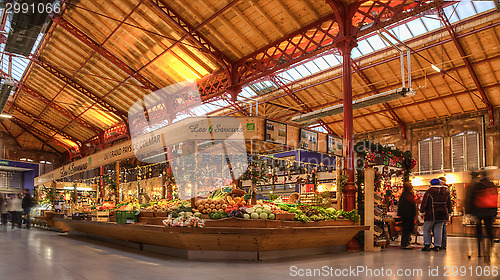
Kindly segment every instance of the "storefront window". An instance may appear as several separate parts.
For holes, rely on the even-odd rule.
[[[419,148],[419,170],[421,174],[430,173],[437,173],[443,171],[443,138],[439,137],[431,137],[418,142]]]
[[[467,131],[455,135],[451,137],[451,143],[452,165],[452,171],[455,172],[477,170],[479,169],[479,133],[471,131]]]

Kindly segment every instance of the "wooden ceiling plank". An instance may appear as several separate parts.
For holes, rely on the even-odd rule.
[[[211,28],[208,24],[203,27],[208,31],[209,31],[210,35],[216,37],[218,42],[222,44],[228,48],[233,54],[238,57],[242,57],[244,55],[242,51],[236,47],[231,44],[227,42],[227,35],[222,35],[219,31],[215,30],[217,29]],[[193,15],[193,17],[201,19],[205,18],[189,5],[188,5],[186,1],[180,1],[177,3],[185,9],[183,10],[185,10]]]
[[[292,20],[292,21],[295,25],[296,29],[298,29],[302,27],[302,25],[298,20],[284,4],[281,0],[275,0],[275,1],[285,12]]]
[[[253,4],[252,5],[262,17],[264,17],[267,21],[273,28],[281,37],[284,37],[286,34],[284,30],[277,24],[273,21],[273,20],[262,8],[256,1],[257,0],[251,0],[249,1]]]
[[[248,19],[238,8],[237,6],[233,6],[232,9],[245,21],[247,25],[249,25],[258,36],[267,44],[268,44],[271,42],[269,38]]]
[[[225,27],[229,28],[232,32],[233,30],[234,35],[239,38],[239,39],[250,47],[250,49],[256,49],[256,46],[248,39],[245,36],[241,35],[241,32],[235,28],[233,24],[228,20],[225,18],[224,14],[222,14],[217,17],[227,26]],[[209,11],[213,14],[215,13],[215,10],[210,6],[203,1],[201,1],[203,7]],[[184,3],[191,9],[195,9],[187,3]]]

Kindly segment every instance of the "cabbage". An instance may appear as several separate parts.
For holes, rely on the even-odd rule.
[[[261,213],[260,215],[260,219],[267,219],[268,218],[268,214],[266,213]]]
[[[258,215],[255,211],[254,213],[251,213],[250,217],[251,215],[251,219],[259,219],[259,213]]]

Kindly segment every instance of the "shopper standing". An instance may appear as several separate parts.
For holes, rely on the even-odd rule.
[[[478,256],[481,256],[482,232],[482,223],[484,222],[489,243],[485,244],[485,256],[488,260],[491,247],[493,246],[493,225],[497,212],[498,196],[497,187],[488,178],[486,173],[483,171],[479,173],[478,181],[473,181],[468,187],[466,191],[465,208],[465,213],[473,215],[475,219],[476,227],[476,232],[478,248]]]
[[[420,212],[424,214],[424,247],[421,251],[430,251],[430,249],[432,239],[431,235],[434,231],[434,251],[440,251],[442,244],[442,231],[444,222],[448,220],[452,207],[450,193],[447,189],[441,187],[439,179],[432,179],[430,188],[424,194],[420,208]]]
[[[8,214],[7,207],[8,200],[5,194],[0,194],[0,207],[1,223],[3,230],[6,231],[7,229]]]
[[[30,229],[31,222],[30,219],[30,213],[32,205],[32,197],[28,189],[24,189],[24,196],[22,200],[22,206],[24,217],[23,223],[25,223],[27,229]]]
[[[398,215],[402,220],[402,226],[401,249],[413,249],[410,246],[410,238],[411,234],[414,230],[415,218],[417,211],[415,196],[413,192],[413,185],[409,182],[405,182],[403,185],[403,192],[401,195],[398,205]]]
[[[7,205],[7,211],[10,213],[11,217],[12,229],[14,229],[16,223],[19,228],[21,227],[20,219],[20,215],[22,210],[22,204],[21,193],[18,193],[18,194],[12,197],[9,201]]]

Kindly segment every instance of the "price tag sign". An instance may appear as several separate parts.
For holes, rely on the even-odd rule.
[[[223,187],[222,190],[223,193],[231,193],[232,191],[232,187]]]

